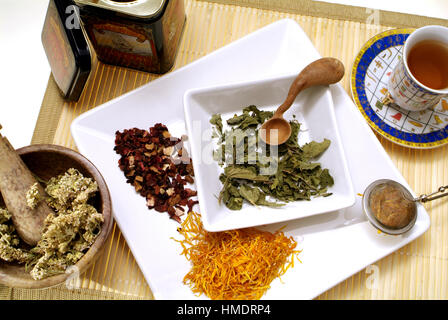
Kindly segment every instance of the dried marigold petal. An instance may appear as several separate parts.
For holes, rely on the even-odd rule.
[[[289,268],[294,266],[295,259],[301,251],[296,250],[297,242],[291,237],[286,237],[280,230],[273,233],[252,228],[225,231],[221,232],[207,232],[203,227],[199,213],[191,211],[177,230],[183,236],[182,240],[173,239],[180,243],[183,249],[182,253],[191,263],[192,267],[183,280],[192,290],[196,294],[204,294],[213,299],[225,300],[242,299],[260,299],[270,287],[271,282],[278,277],[282,276]]]

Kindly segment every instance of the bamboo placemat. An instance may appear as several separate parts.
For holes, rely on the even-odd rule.
[[[187,21],[174,68],[179,68],[245,35],[280,19],[287,18],[295,20],[305,30],[322,56],[331,56],[341,59],[349,72],[356,55],[363,44],[370,38],[380,32],[394,27],[418,27],[428,24],[448,25],[448,21],[444,20],[304,0],[287,1],[247,0],[207,1],[185,0]],[[431,217],[431,228],[423,236],[406,246],[363,270],[321,295],[317,299],[448,299],[448,246],[444,240],[448,238],[448,201],[438,200],[425,205]],[[69,290],[64,286],[43,290],[25,290],[0,287],[0,299],[153,299],[151,291],[141,273],[118,227],[115,225],[105,250],[98,260],[81,278],[77,289]],[[51,75],[37,123],[32,143],[52,143],[75,148],[69,129],[73,119],[84,112],[109,100],[155,79],[155,75],[98,63],[78,103],[68,103],[61,100]],[[413,150],[396,145],[378,135],[380,141],[397,167],[417,194],[428,193],[448,183],[448,146],[430,150]],[[341,82],[345,89],[350,93],[350,71]]]

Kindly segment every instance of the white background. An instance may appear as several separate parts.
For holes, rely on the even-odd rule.
[[[48,0],[0,0],[0,64],[1,69],[0,82],[0,123],[3,127],[1,133],[6,136],[15,148],[21,147],[30,144],[33,133],[50,72],[49,66],[41,42],[41,33],[48,4]],[[341,3],[352,5],[381,9],[448,19],[448,0],[368,0],[326,0],[326,2]]]

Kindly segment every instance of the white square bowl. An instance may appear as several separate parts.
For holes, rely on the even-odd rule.
[[[334,185],[327,190],[333,194],[328,197],[316,197],[309,201],[300,201],[290,202],[281,208],[255,207],[245,202],[241,210],[235,211],[228,209],[225,205],[218,202],[218,196],[223,186],[218,177],[224,171],[212,157],[212,152],[217,146],[217,140],[212,138],[212,126],[209,122],[213,114],[222,114],[223,124],[236,113],[240,114],[243,108],[255,104],[259,109],[273,111],[281,104],[286,96],[294,76],[284,76],[282,77],[214,87],[188,90],[184,96],[184,107],[187,131],[189,139],[199,202],[204,228],[209,231],[221,231],[275,223],[335,211],[352,206],[355,202],[355,196],[334,114],[332,97],[328,86],[310,88],[300,93],[291,107],[284,115],[285,119],[293,119],[293,114],[301,124],[298,143],[302,145],[313,140],[320,142],[326,138],[331,140],[330,147],[315,161],[320,162],[323,168],[328,168],[334,179]]]

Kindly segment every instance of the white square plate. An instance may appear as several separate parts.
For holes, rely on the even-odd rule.
[[[212,150],[216,148],[216,139],[212,139],[212,126],[209,121],[213,115],[218,113],[222,115],[223,123],[235,114],[240,114],[245,106],[255,105],[262,110],[273,111],[283,102],[293,81],[296,76],[285,76],[278,78],[267,79],[215,87],[189,90],[184,97],[184,106],[186,123],[196,180],[200,210],[205,230],[214,232],[280,222],[338,210],[351,206],[355,203],[355,197],[342,146],[335,118],[331,94],[328,87],[321,86],[307,89],[300,94],[290,108],[284,115],[285,119],[292,119],[293,114],[300,123],[299,146],[314,140],[320,142],[326,138],[331,141],[330,147],[319,158],[312,161],[321,163],[322,168],[327,168],[334,179],[335,184],[327,190],[333,194],[327,197],[316,197],[309,201],[299,201],[291,202],[280,208],[258,207],[245,203],[241,210],[235,211],[228,209],[225,205],[218,202],[218,197],[222,188],[219,175],[224,171],[212,157]]]
[[[101,172],[107,183],[111,194],[114,216],[128,244],[156,299],[197,299],[188,286],[182,284],[182,280],[191,268],[190,264],[181,253],[180,245],[170,238],[179,237],[176,230],[179,225],[164,214],[148,210],[142,197],[128,184],[117,164],[119,158],[113,149],[116,130],[135,127],[148,128],[158,122],[165,123],[172,134],[178,137],[186,133],[182,99],[187,89],[260,79],[283,75],[297,75],[306,65],[321,57],[304,32],[295,21],[287,19],[276,22],[230,44],[184,67],[79,116],[71,125],[71,132],[79,151],[92,161]],[[287,235],[294,236],[303,250],[300,256],[302,263],[297,264],[280,279],[274,280],[264,299],[310,299],[315,297],[374,262],[386,256],[420,236],[427,230],[430,224],[428,215],[423,206],[419,206],[417,222],[411,231],[401,236],[390,236],[379,234],[367,221],[361,209],[361,197],[356,197],[356,204],[345,209],[326,214],[290,221],[284,230]],[[408,186],[347,94],[340,85],[330,87],[336,116],[355,192],[361,194],[372,181],[381,178],[391,178]],[[284,223],[270,225],[271,231],[280,228]]]

